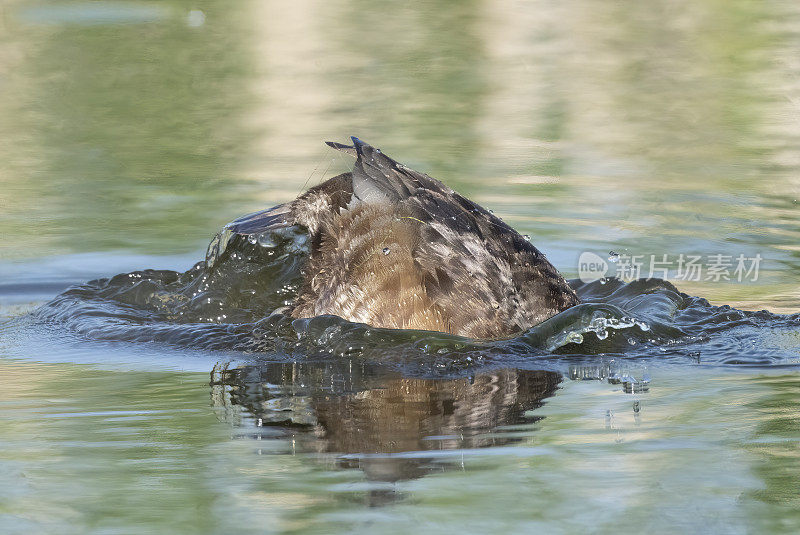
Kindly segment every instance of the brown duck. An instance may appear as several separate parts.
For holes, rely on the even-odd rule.
[[[378,327],[440,331],[475,338],[498,338],[518,333],[580,302],[578,297],[551,263],[529,241],[485,209],[427,175],[411,170],[355,137],[352,146],[328,142],[333,147],[356,157],[354,169],[312,188],[293,201],[234,221],[227,229],[238,234],[295,225],[307,228],[310,240],[310,256],[304,270],[304,282],[290,313],[295,318],[305,318],[329,314]]]

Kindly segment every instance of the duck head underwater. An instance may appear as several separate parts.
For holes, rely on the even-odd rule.
[[[580,302],[575,292],[545,256],[525,238],[493,214],[428,175],[411,170],[353,136],[353,146],[327,142],[332,147],[356,157],[352,172],[341,174],[313,187],[291,202],[237,219],[225,228],[227,235],[251,235],[299,226],[307,230],[310,249],[296,301],[282,311],[297,319],[333,314],[346,320],[386,328],[438,331],[474,338],[499,338],[523,331]]]

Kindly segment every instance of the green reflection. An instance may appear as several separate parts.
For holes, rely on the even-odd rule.
[[[206,482],[210,460],[201,453],[212,444],[229,440],[229,430],[218,423],[208,404],[207,375],[170,372],[135,372],[103,371],[77,365],[0,362],[0,370],[6,378],[0,399],[2,450],[0,461],[3,474],[14,474],[14,484],[0,492],[0,521],[6,533],[15,532],[12,528],[31,524],[33,532],[97,532],[120,531],[205,533],[213,525],[214,507],[218,490]]]
[[[410,4],[398,1],[382,3],[377,10],[372,2],[361,0],[348,3],[338,14],[341,22],[325,30],[336,44],[336,53],[349,58],[343,69],[330,75],[337,92],[337,108],[346,110],[346,125],[366,140],[392,147],[397,155],[407,154],[406,163],[412,167],[422,162],[430,175],[446,178],[456,187],[465,172],[475,165],[480,134],[477,127],[483,113],[488,90],[484,45],[480,33],[482,7],[479,2],[451,0],[434,4]]]
[[[120,248],[165,253],[195,250],[208,234],[208,221],[236,184],[233,174],[237,160],[246,149],[249,135],[238,122],[250,95],[242,77],[249,67],[243,42],[242,14],[217,2],[173,2],[143,5],[163,15],[153,20],[135,20],[128,24],[103,24],[109,17],[126,15],[134,5],[109,2],[60,4],[49,11],[46,4],[35,12],[18,5],[7,10],[12,31],[6,46],[22,51],[24,58],[6,81],[15,98],[3,100],[5,140],[0,150],[12,166],[4,180],[7,207],[0,222],[0,232],[13,237],[4,256],[31,255],[14,248],[34,245],[49,252],[115,249]],[[205,11],[205,24],[198,27],[189,25],[189,8]],[[100,18],[97,24],[79,24],[75,21],[90,21],[93,14]]]
[[[768,532],[796,532],[800,527],[800,425],[800,375],[788,375],[753,378],[754,383],[764,390],[764,395],[747,405],[759,422],[755,428],[753,438],[746,443],[746,447],[757,459],[753,466],[753,473],[763,481],[763,488],[750,493],[751,497],[769,506],[770,513],[760,519]]]
[[[629,156],[644,155],[651,164],[656,164],[660,175],[682,175],[689,173],[721,181],[729,187],[747,180],[769,157],[770,151],[763,141],[767,103],[781,98],[763,86],[763,75],[769,76],[769,66],[764,60],[781,45],[780,35],[770,30],[769,22],[781,9],[746,0],[727,2],[711,0],[695,5],[690,17],[681,17],[677,12],[687,5],[683,2],[659,2],[654,6],[631,1],[616,3],[603,15],[609,24],[598,43],[613,67],[605,72],[597,71],[598,87],[611,89],[611,105],[621,133],[627,132],[626,143],[614,149]]]

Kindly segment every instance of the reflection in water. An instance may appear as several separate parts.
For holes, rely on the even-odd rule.
[[[539,419],[528,412],[539,407],[545,398],[552,396],[561,380],[561,374],[551,371],[505,369],[482,372],[469,377],[438,379],[411,377],[351,360],[313,363],[268,363],[230,368],[223,366],[212,371],[212,400],[222,409],[225,418],[241,425],[253,424],[282,430],[281,436],[290,435],[298,450],[339,454],[338,465],[343,468],[361,468],[369,481],[392,482],[421,477],[433,469],[434,451],[501,446],[520,440],[513,432],[504,431],[502,427],[533,423]],[[529,439],[530,428],[524,436]]]
[[[30,247],[49,252],[120,249],[158,251],[169,254],[195,250],[194,236],[207,236],[204,225],[215,219],[220,201],[231,197],[236,155],[246,147],[250,132],[238,120],[250,96],[240,80],[247,69],[246,52],[241,42],[243,14],[222,4],[203,6],[209,22],[199,29],[186,23],[187,10],[194,4],[174,0],[151,5],[119,2],[57,3],[32,7],[21,1],[3,7],[4,36],[0,38],[0,88],[6,96],[1,100],[0,153],[5,165],[0,174],[6,204],[0,218],[0,232],[16,237],[4,250],[9,257],[31,256]],[[25,230],[19,233],[19,221],[26,221]]]
[[[748,404],[747,408],[758,416],[758,423],[754,428],[753,436],[746,444],[746,448],[758,457],[754,465],[754,472],[763,482],[762,488],[751,493],[753,497],[768,504],[781,513],[770,516],[769,521],[771,532],[791,532],[790,526],[800,523],[800,493],[797,486],[800,481],[800,452],[798,448],[798,439],[800,435],[800,376],[792,374],[780,376],[764,376],[752,379],[752,383],[765,391],[765,395]]]

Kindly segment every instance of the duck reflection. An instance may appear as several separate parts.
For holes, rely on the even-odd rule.
[[[433,450],[451,450],[505,445],[521,439],[519,434],[500,429],[505,426],[530,423],[540,419],[529,413],[555,392],[562,376],[556,372],[507,369],[486,371],[467,377],[441,379],[409,377],[394,371],[350,361],[332,363],[279,363],[216,368],[212,373],[212,397],[227,419],[245,426],[251,418],[256,425],[280,430],[280,436],[290,435],[296,448],[306,451],[337,454],[337,466],[344,468],[360,468],[371,481],[393,482],[420,477],[432,470],[446,465],[433,462]]]

